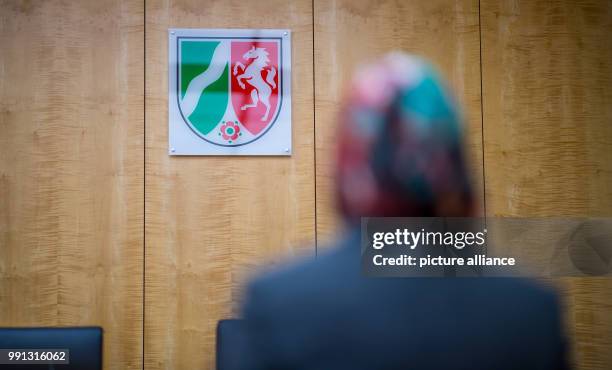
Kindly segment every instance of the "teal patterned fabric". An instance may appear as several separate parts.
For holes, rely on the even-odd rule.
[[[365,216],[443,217],[448,216],[471,216],[474,208],[472,189],[466,164],[463,146],[463,128],[460,111],[452,96],[432,66],[420,58],[404,53],[393,53],[372,64],[363,67],[356,72],[341,110],[338,146],[336,181],[339,207],[346,218],[351,221],[356,221]]]

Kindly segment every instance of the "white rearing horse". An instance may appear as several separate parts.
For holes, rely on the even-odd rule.
[[[236,78],[238,83],[242,89],[246,89],[243,79],[254,88],[250,91],[251,103],[243,105],[240,109],[243,110],[250,108],[256,107],[260,100],[265,106],[266,112],[260,121],[267,121],[270,111],[270,103],[269,99],[272,92],[272,88],[276,87],[274,80],[276,73],[276,69],[272,66],[267,69],[269,60],[267,51],[263,48],[255,48],[254,46],[242,56],[246,60],[253,59],[255,60],[246,67],[240,62],[236,62],[233,69],[233,74]],[[267,70],[265,82],[262,76],[262,70]],[[238,75],[239,67],[243,73]]]

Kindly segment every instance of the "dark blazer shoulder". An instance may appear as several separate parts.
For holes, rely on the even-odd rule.
[[[347,261],[348,250],[339,245],[335,245],[324,251],[320,252],[317,256],[290,263],[263,273],[252,280],[247,287],[247,299],[256,299],[257,303],[267,303],[278,309],[282,306],[290,304],[296,300],[300,301],[307,300],[314,295],[318,296],[338,280],[339,274],[344,274],[347,270],[347,265],[352,264],[350,256]]]

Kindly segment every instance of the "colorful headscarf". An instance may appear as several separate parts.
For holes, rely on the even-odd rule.
[[[405,53],[393,53],[387,55],[378,62],[364,67],[357,71],[341,113],[337,165],[337,194],[340,210],[349,221],[358,221],[360,217],[370,216],[439,217],[470,216],[473,209],[473,196],[463,151],[462,124],[459,111],[433,68],[423,60]]]

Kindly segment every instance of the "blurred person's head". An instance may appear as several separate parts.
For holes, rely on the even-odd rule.
[[[449,92],[432,66],[421,59],[408,54],[395,52],[387,55],[375,63],[360,68],[355,75],[341,110],[336,177],[337,198],[341,213],[350,222],[356,222],[361,217],[456,217],[471,216],[474,208],[474,200],[463,147],[463,129],[459,110]]]

